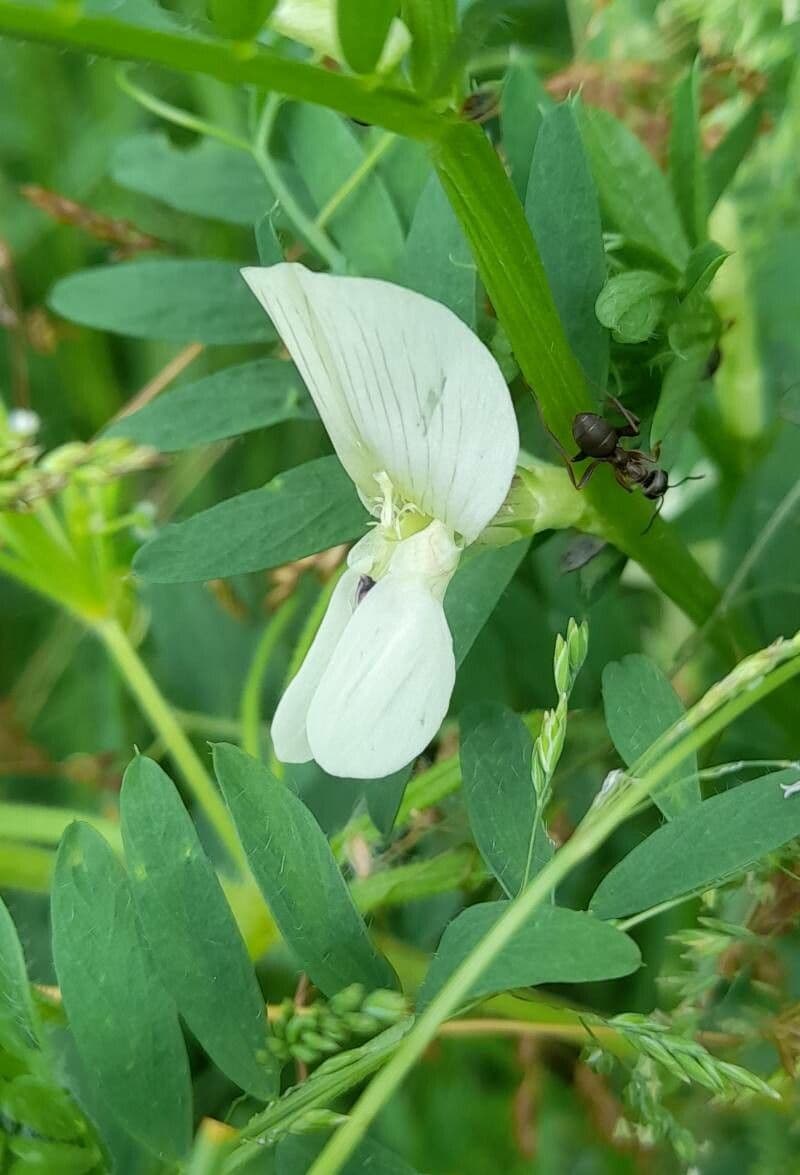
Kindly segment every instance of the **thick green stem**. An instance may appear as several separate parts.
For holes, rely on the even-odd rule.
[[[180,770],[187,785],[234,862],[244,865],[244,856],[223,800],[169,705],[119,623],[114,620],[104,620],[93,624],[93,630],[103,642],[128,686],[156,731],[161,737],[171,756]]]
[[[473,249],[484,284],[511,343],[522,372],[534,394],[545,423],[566,447],[572,444],[571,424],[576,413],[591,408],[584,378],[568,344],[551,295],[544,270],[522,208],[491,144],[478,127],[464,123],[449,127],[433,148],[438,173]],[[665,593],[694,621],[701,624],[716,606],[719,593],[689,553],[672,527],[658,520],[646,536],[643,532],[649,517],[649,505],[639,496],[623,494],[607,471],[601,470],[583,490],[601,518],[604,536],[642,566]]]
[[[0,0],[0,33],[63,45],[72,45],[84,51],[124,60],[146,61],[189,74],[202,73],[232,84],[251,84],[301,100],[317,103],[364,121],[421,140],[436,138],[445,125],[440,116],[408,91],[375,88],[371,79],[356,77],[283,57],[256,44],[214,39],[182,30],[168,31],[122,21],[109,16],[88,14],[80,3],[58,3],[46,6],[30,5],[14,0]]]
[[[765,649],[745,661],[713,688],[678,722],[662,735],[630,769],[629,784],[599,808],[592,808],[573,835],[525,889],[450,978],[417,1021],[399,1049],[360,1098],[346,1124],[335,1135],[309,1171],[309,1175],[335,1175],[355,1149],[373,1119],[438,1032],[439,1026],[467,1000],[470,990],[500,952],[575,866],[587,858],[638,806],[687,754],[697,750],[741,713],[800,671],[800,632],[793,639]]]

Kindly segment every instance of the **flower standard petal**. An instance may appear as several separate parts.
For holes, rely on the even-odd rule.
[[[419,294],[382,281],[317,274],[290,262],[272,267],[243,269],[243,276],[272,319],[308,387],[342,463],[373,510],[380,495],[375,475],[386,474],[399,496],[471,543],[497,512],[509,488],[518,457],[519,439],[513,408],[502,373],[488,349],[450,310]]]
[[[442,606],[423,582],[389,576],[377,583],[357,608],[335,650],[312,699],[307,722],[308,741],[316,761],[330,774],[355,778],[380,778],[397,770],[418,755],[433,738],[446,714],[456,675],[452,643]]]
[[[299,670],[284,692],[276,709],[271,726],[271,736],[275,752],[279,760],[285,763],[306,762],[313,758],[306,731],[308,711],[316,689],[356,607],[356,592],[360,576],[357,570],[348,569],[342,575],[335,587],[321,624]]]

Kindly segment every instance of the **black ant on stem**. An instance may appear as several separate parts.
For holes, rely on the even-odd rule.
[[[622,447],[620,438],[637,438],[640,433],[640,420],[613,396],[608,396],[609,401],[623,417],[626,423],[622,426],[614,426],[601,415],[588,412],[576,414],[572,424],[572,435],[579,448],[579,452],[570,458],[557,438],[550,433],[564,457],[570,479],[577,490],[583,489],[599,465],[606,464],[611,466],[616,480],[628,493],[639,487],[645,497],[658,503],[643,533],[647,533],[661,510],[667,490],[699,477],[687,477],[670,486],[667,472],[658,466],[660,443],[650,453]],[[573,465],[584,460],[591,462],[578,481],[575,476]]]

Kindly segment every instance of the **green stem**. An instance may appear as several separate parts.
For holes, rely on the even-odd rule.
[[[102,834],[111,846],[118,852],[122,851],[119,826],[115,822],[80,810],[52,807],[42,804],[16,803],[0,803],[0,824],[4,838],[10,841],[32,842],[47,845],[58,845],[65,828],[75,820],[81,820],[89,824]]]
[[[419,140],[435,139],[444,127],[440,115],[408,91],[375,87],[373,79],[358,77],[293,60],[258,45],[210,38],[183,30],[168,31],[120,21],[110,16],[88,14],[81,4],[27,5],[16,0],[0,0],[0,33],[21,38],[73,46],[86,52],[124,60],[149,62],[189,74],[202,73],[232,84],[250,84],[285,94],[297,100],[313,102]]]
[[[682,719],[667,730],[631,768],[632,783],[601,807],[591,809],[571,838],[536,876],[460,966],[421,1015],[395,1055],[362,1095],[345,1125],[333,1137],[309,1171],[309,1175],[335,1175],[355,1149],[373,1119],[437,1033],[439,1026],[468,998],[470,990],[500,952],[572,869],[588,857],[686,756],[703,745],[734,718],[800,671],[800,632],[790,641],[779,643],[748,658],[708,692]]]
[[[252,1118],[240,1133],[235,1149],[223,1168],[224,1175],[248,1165],[257,1152],[256,1148],[261,1139],[274,1139],[285,1133],[312,1108],[319,1105],[326,1105],[362,1081],[379,1067],[398,1049],[410,1021],[402,1021],[362,1047],[323,1064],[310,1079],[295,1087],[261,1113]]]
[[[117,84],[122,91],[144,108],[155,114],[163,120],[182,127],[202,136],[216,139],[232,147],[249,152],[251,147],[247,140],[234,135],[224,128],[198,117],[190,112],[166,102],[133,83],[124,69],[120,69],[116,78]]]
[[[130,689],[154,728],[160,735],[181,772],[187,785],[234,862],[244,865],[244,856],[223,800],[169,705],[119,623],[113,619],[94,623],[93,630],[102,641]]]
[[[269,142],[276,118],[283,100],[279,94],[272,94],[265,101],[253,143],[250,147],[253,157],[261,170],[269,187],[279,202],[286,216],[297,232],[328,266],[333,272],[345,272],[346,260],[324,231],[323,226],[306,214],[284,180],[279,167],[269,151]]]
[[[589,408],[585,380],[568,344],[548,286],[546,275],[522,208],[491,144],[478,127],[465,123],[450,126],[434,146],[434,159],[443,185],[472,246],[482,280],[510,340],[522,372],[535,395],[545,424],[567,448],[571,442],[571,424],[576,414]],[[599,474],[582,490],[602,518],[604,537],[639,563],[691,619],[701,624],[718,603],[718,592],[671,526],[658,520],[646,536],[643,532],[648,520],[648,505],[642,497],[622,493],[614,481]],[[732,642],[722,637],[727,654]]]
[[[315,221],[317,228],[324,228],[336,214],[340,208],[373,170],[379,161],[396,140],[396,136],[390,133],[386,133],[379,138],[373,147],[364,157],[362,161],[350,176],[331,197],[318,214]]]
[[[261,758],[261,731],[262,727],[260,710],[263,679],[273,652],[294,616],[298,606],[298,599],[296,595],[288,598],[265,626],[258,643],[244,683],[241,699],[241,720],[242,748],[249,754],[257,758]]]

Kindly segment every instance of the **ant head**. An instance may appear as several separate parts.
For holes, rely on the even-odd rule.
[[[668,481],[668,476],[666,472],[660,468],[656,468],[649,473],[643,487],[644,496],[651,500],[663,499],[663,496],[670,487]]]

